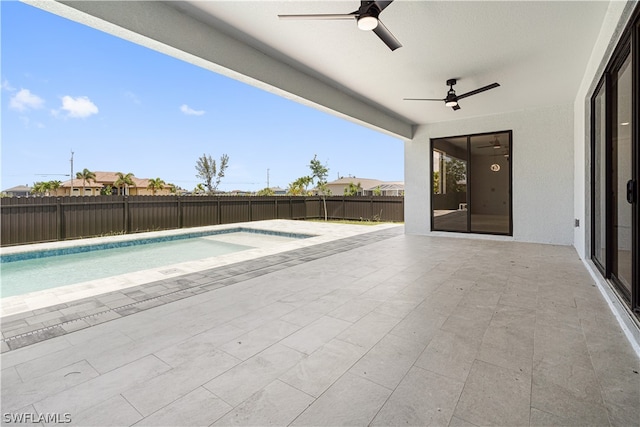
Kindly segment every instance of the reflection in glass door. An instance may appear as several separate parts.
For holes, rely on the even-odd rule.
[[[467,206],[467,166],[468,162],[467,137],[461,138],[443,138],[433,142],[433,178],[432,182],[433,194],[432,200],[433,228],[442,231],[468,231]]]
[[[478,233],[512,235],[511,208],[511,130],[496,133],[434,139],[432,143],[432,229],[438,231],[452,231]]]
[[[509,166],[510,158],[510,136],[508,133],[470,136],[471,157],[470,180],[470,196],[471,202],[470,206],[471,232],[477,233],[510,234],[510,170]]]

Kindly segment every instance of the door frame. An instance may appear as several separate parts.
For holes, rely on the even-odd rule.
[[[638,5],[620,39],[590,99],[590,107],[591,189],[591,235],[590,256],[596,267],[629,306],[630,310],[640,319],[640,282],[638,278],[640,265],[640,223],[638,206],[640,178],[640,108],[640,5]],[[631,160],[632,164],[631,177],[635,184],[635,190],[631,207],[632,273],[631,293],[626,289],[613,273],[614,267],[613,263],[615,247],[613,214],[617,208],[613,206],[613,181],[612,176],[614,159],[612,155],[613,145],[613,126],[615,126],[613,114],[613,77],[627,59],[631,54],[632,90],[631,105],[632,110],[631,149]],[[603,86],[605,90],[605,159],[601,159],[605,164],[605,194],[600,196],[605,197],[605,223],[605,259],[604,266],[596,257],[595,239],[596,221],[601,220],[595,216],[595,191],[599,176],[595,169],[597,152],[595,144],[596,130],[595,100]]]
[[[430,186],[429,190],[431,195],[430,200],[430,227],[431,231],[453,232],[457,233],[508,236],[513,236],[513,130],[500,130],[497,131],[439,137],[430,139],[429,164],[430,177],[429,182]],[[508,174],[509,216],[508,233],[471,231],[471,189],[473,184],[469,178],[473,166],[471,163],[471,138],[481,136],[494,135],[497,134],[508,134],[509,149]],[[442,139],[455,139],[457,138],[466,138],[468,158],[466,172],[467,179],[466,183],[467,189],[466,201],[467,205],[467,227],[466,231],[460,230],[440,230],[435,228],[434,219],[433,199],[434,177],[433,163],[434,143]]]

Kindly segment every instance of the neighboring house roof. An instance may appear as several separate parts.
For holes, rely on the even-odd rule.
[[[354,177],[345,177],[334,181],[326,183],[329,186],[347,186],[351,183],[356,185],[360,184],[360,187],[365,191],[372,191],[380,186],[380,190],[404,190],[404,181],[394,181],[388,182],[375,179],[362,178]]]
[[[109,185],[113,185],[114,182],[118,180],[118,175],[114,172],[95,171],[94,173],[96,177],[95,180],[85,181],[85,187],[90,188],[100,188]],[[134,183],[133,187],[138,188],[146,188],[149,186],[150,180],[146,178],[139,178],[132,176],[131,178]],[[77,178],[73,178],[73,187],[82,187],[82,180]],[[71,187],[71,180],[62,182],[61,187]]]
[[[340,185],[347,186],[351,183],[358,185],[358,182],[363,189],[377,186],[383,184],[384,182],[376,179],[372,179],[355,177],[344,177],[337,180],[333,181],[327,183],[327,185]]]
[[[404,190],[404,182],[387,182],[367,188],[363,188],[365,189],[363,190],[372,191],[379,187],[380,191],[397,190]]]
[[[1,191],[7,193],[14,192],[30,192],[32,189],[33,188],[25,185],[20,185],[7,189]]]

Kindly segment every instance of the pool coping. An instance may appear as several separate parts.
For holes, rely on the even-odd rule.
[[[201,269],[188,272],[180,270],[179,274],[85,297],[10,314],[3,310],[0,325],[2,331],[1,352],[9,351],[132,314],[205,292],[209,292],[219,288],[351,249],[399,235],[404,232],[404,226],[395,224],[382,224],[374,226],[351,226],[340,224],[318,224],[302,227],[300,221],[276,220],[260,223],[269,227],[305,229],[313,228],[318,236],[289,243],[281,244],[271,248],[238,252],[212,266],[201,265]],[[244,254],[249,256],[239,260],[236,254]]]

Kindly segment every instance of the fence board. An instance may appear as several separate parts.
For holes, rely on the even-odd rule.
[[[0,199],[0,220],[1,246],[5,246],[145,231],[191,227],[273,219],[307,219],[324,218],[324,205],[322,197],[250,196],[67,196],[63,197],[50,197],[6,198]],[[349,197],[333,196],[326,198],[328,217],[332,219],[404,221],[404,198],[383,196],[364,197],[360,196]]]

